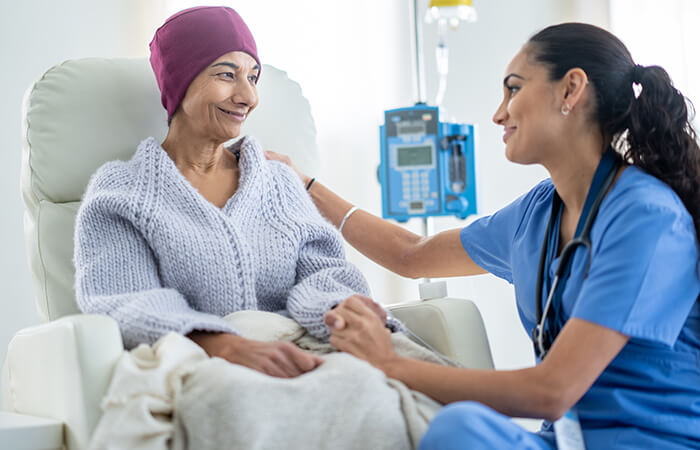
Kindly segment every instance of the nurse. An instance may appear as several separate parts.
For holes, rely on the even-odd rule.
[[[505,153],[510,162],[543,165],[551,176],[505,208],[466,227],[424,238],[355,208],[319,183],[299,173],[316,205],[354,247],[388,269],[408,277],[444,277],[491,273],[514,284],[519,315],[526,332],[534,336],[537,365],[522,370],[496,371],[450,368],[395,356],[384,323],[355,295],[325,315],[335,346],[370,362],[388,375],[448,405],[435,418],[422,441],[420,449],[554,448],[566,433],[554,433],[552,424],[570,411],[578,416],[587,448],[700,448],[700,294],[698,239],[700,231],[700,150],[689,122],[687,102],[660,66],[637,66],[626,48],[614,35],[592,25],[569,23],[548,27],[532,37],[508,64],[503,81],[503,99],[492,120],[504,128]],[[533,434],[513,423],[508,417],[544,418],[543,430]],[[268,158],[290,161],[270,152]]]

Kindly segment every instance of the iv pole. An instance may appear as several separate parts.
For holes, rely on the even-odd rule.
[[[423,52],[423,31],[418,6],[419,0],[409,0],[409,5],[412,29],[412,63],[414,71],[414,97],[416,103],[426,103],[425,66]],[[427,216],[422,219],[422,233],[425,238],[432,233],[432,222]],[[431,281],[426,278],[425,282]]]
[[[419,15],[418,0],[409,0],[409,7],[411,19],[412,31],[412,63],[415,74],[414,81],[414,97],[417,103],[426,103],[425,68],[423,53],[423,32]]]
[[[413,93],[416,103],[426,103],[425,86],[425,63],[423,59],[423,28],[419,14],[418,4],[419,0],[408,0],[411,17],[411,38],[411,48],[413,57],[411,61],[413,65],[414,72],[413,85]],[[428,217],[421,218],[421,232],[425,238],[433,234],[432,225],[432,220]],[[430,287],[431,283],[429,278],[423,278],[423,282],[419,286],[419,291]]]
[[[423,32],[421,20],[419,16],[419,8],[418,6],[419,0],[409,0],[409,7],[411,20],[412,40],[412,63],[414,71],[414,97],[416,103],[426,103],[425,66],[423,52]],[[422,236],[427,237],[433,233],[432,226],[432,220],[428,217],[423,217],[421,221]],[[432,281],[428,278],[424,278],[421,286],[429,286]]]

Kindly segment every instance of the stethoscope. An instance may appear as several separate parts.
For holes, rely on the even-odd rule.
[[[580,217],[574,237],[562,250],[553,281],[549,290],[543,312],[542,305],[542,294],[549,267],[550,246],[555,226],[562,202],[556,191],[554,192],[551,211],[540,256],[536,289],[536,325],[532,332],[536,355],[540,360],[544,359],[556,336],[553,332],[553,326],[547,327],[549,314],[555,295],[560,296],[569,277],[570,263],[575,252],[580,246],[585,247],[587,252],[584,280],[588,274],[592,253],[590,234],[591,229],[601,203],[613,182],[622,162],[615,151],[610,146],[604,154],[597,168]]]

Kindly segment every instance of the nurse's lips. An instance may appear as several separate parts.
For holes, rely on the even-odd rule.
[[[514,133],[517,127],[505,127],[504,129],[503,142],[504,140],[504,144],[508,138]]]

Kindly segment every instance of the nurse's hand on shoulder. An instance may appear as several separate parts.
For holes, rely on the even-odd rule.
[[[393,349],[390,330],[386,328],[386,312],[369,298],[358,295],[354,295],[345,300],[332,310],[326,313],[324,320],[331,332],[330,343],[339,350],[347,352],[367,361],[381,370],[385,364],[398,357]],[[377,309],[381,310],[381,315]]]
[[[210,357],[219,357],[233,363],[245,366],[271,376],[286,378],[296,377],[312,370],[319,366],[324,361],[320,357],[303,351],[293,344],[288,342],[266,342],[250,340],[230,333],[213,333],[194,331],[187,336],[203,348]]]
[[[267,150],[263,152],[267,159],[281,162],[287,165],[295,171],[295,172],[300,178],[305,187],[311,179],[301,172],[294,164],[291,159],[288,155],[281,154],[271,151]]]

